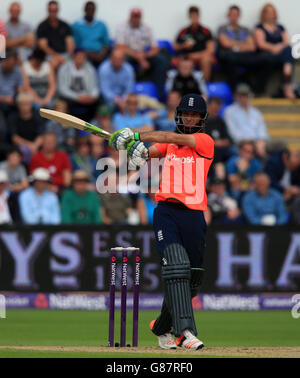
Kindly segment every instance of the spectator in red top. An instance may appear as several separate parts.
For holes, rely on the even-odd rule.
[[[210,81],[211,71],[211,67],[214,61],[215,44],[213,40],[212,35],[210,30],[202,26],[199,22],[200,12],[199,8],[195,6],[191,6],[188,12],[191,23],[189,26],[180,31],[174,45],[174,48],[178,53],[186,55],[188,58],[194,61],[194,63],[199,65],[204,75],[204,77],[207,82]]]
[[[49,171],[52,181],[51,190],[56,193],[65,187],[69,187],[71,183],[71,164],[68,156],[66,152],[57,150],[57,139],[55,134],[51,132],[43,134],[43,141],[41,150],[33,155],[29,167],[29,171],[32,172],[38,168],[45,168]]]

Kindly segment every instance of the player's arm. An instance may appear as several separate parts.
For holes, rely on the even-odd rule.
[[[194,136],[193,135],[179,134],[174,132],[162,131],[155,131],[151,132],[140,132],[139,137],[141,142],[167,143],[173,143],[179,145],[185,145],[194,148],[196,147],[196,140]]]

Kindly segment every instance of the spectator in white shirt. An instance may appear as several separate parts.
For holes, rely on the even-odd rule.
[[[255,143],[256,155],[261,158],[266,158],[266,145],[269,138],[264,120],[261,112],[250,104],[250,99],[251,91],[249,85],[241,83],[237,87],[235,93],[235,101],[232,105],[228,106],[224,113],[224,118],[227,125],[228,131],[234,143],[237,144],[245,140],[253,141]]]
[[[166,76],[166,72],[168,63],[166,59],[160,54],[160,50],[153,36],[151,28],[142,21],[142,11],[138,8],[131,9],[129,20],[118,27],[116,33],[116,47],[122,48],[128,57],[129,63],[138,64],[138,73],[141,79],[144,72],[151,70],[152,78],[153,82],[156,84],[160,98],[163,98],[164,84]]]

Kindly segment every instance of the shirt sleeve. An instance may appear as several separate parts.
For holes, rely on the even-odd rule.
[[[47,35],[46,27],[45,29],[45,25],[46,24],[42,23],[38,26],[37,30],[36,35],[37,33],[37,38],[40,39],[49,37]]]
[[[168,144],[166,143],[157,143],[152,146],[154,147],[160,152],[161,156],[165,156],[167,151]]]
[[[193,134],[194,137],[196,141],[196,145],[195,149],[198,154],[202,157],[210,159],[213,159],[214,155],[214,142],[212,138],[207,134],[203,133],[199,133],[197,134]]]

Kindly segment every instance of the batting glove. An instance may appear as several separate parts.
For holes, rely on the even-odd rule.
[[[134,140],[139,140],[139,133],[133,133],[131,129],[127,128],[125,128],[115,132],[111,135],[109,142],[109,145],[117,150],[126,150],[127,148],[128,143]]]
[[[149,152],[148,150],[142,142],[133,140],[127,146],[127,154],[130,158],[132,163],[138,167],[142,167],[146,162],[149,158]]]

